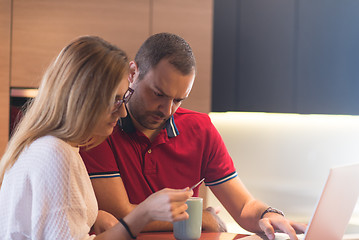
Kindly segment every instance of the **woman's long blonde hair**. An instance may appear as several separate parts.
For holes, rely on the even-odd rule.
[[[0,162],[0,188],[6,170],[12,167],[23,150],[35,140],[46,135],[51,135],[59,138],[65,141],[82,145],[88,144],[93,137],[92,130],[98,122],[100,118],[106,111],[110,111],[111,105],[114,101],[117,88],[120,82],[128,71],[128,60],[125,52],[98,37],[90,36],[84,36],[75,40],[63,49],[52,64],[48,68],[44,75],[39,88],[38,94],[30,104],[10,139],[5,153]]]

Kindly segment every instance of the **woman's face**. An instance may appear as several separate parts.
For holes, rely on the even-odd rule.
[[[107,137],[107,136],[111,135],[112,132],[114,127],[116,126],[117,122],[120,117],[126,117],[127,114],[124,103],[117,111],[112,111],[114,110],[114,106],[110,106],[110,111],[105,112],[101,118],[100,119],[95,128],[93,133],[94,135]],[[122,99],[129,86],[128,78],[127,74],[123,74],[125,75],[121,81],[118,87],[116,95]],[[115,101],[115,99],[113,99],[113,104]]]

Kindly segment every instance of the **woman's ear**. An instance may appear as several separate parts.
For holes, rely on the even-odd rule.
[[[131,83],[129,84],[134,83],[135,80],[138,76],[138,69],[137,64],[133,61],[132,60],[129,64],[129,68],[128,81]]]

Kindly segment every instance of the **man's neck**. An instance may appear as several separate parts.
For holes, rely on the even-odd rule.
[[[141,132],[147,137],[149,138],[151,142],[154,140],[161,130],[161,128],[152,130],[153,129],[148,129],[143,127],[142,125],[137,122],[135,118],[131,115],[129,111],[128,110],[128,114],[129,114],[133,124],[136,129]]]
[[[142,130],[141,132],[150,139],[151,142],[153,142],[153,141],[159,133],[162,130],[160,129],[153,130],[145,129],[146,130]]]

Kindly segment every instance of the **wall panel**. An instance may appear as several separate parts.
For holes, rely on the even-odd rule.
[[[171,32],[179,35],[189,42],[194,52],[197,63],[197,73],[196,80],[189,98],[183,104],[184,107],[194,110],[208,113],[210,111],[211,99],[212,50],[213,8],[213,0],[199,0],[195,1],[189,0],[174,0],[170,1],[162,0],[154,0],[153,3],[152,33],[165,32]]]
[[[149,31],[149,0],[130,1],[122,0],[106,0],[99,2],[95,0],[81,0],[77,1],[65,0],[57,1],[35,0],[31,1],[23,0],[14,1],[13,12],[13,51],[12,76],[11,85],[18,87],[37,87],[43,72],[49,63],[68,42],[80,35],[98,35],[124,49],[129,55],[131,59],[143,40],[148,37]]]
[[[8,140],[9,128],[9,93],[10,71],[10,51],[11,17],[11,0],[0,0],[0,63],[0,155],[2,155],[6,146]]]
[[[334,0],[254,0],[250,1],[238,0],[215,1],[214,26],[213,102],[213,111],[220,111],[280,112],[314,114],[340,114],[359,115],[359,73],[358,69],[359,55],[359,28],[355,25],[359,20],[359,1],[355,0],[340,1]],[[222,92],[229,92],[224,98]]]
[[[273,1],[253,0],[251,1],[241,1],[237,8],[237,42],[236,55],[237,59],[236,74],[236,92],[237,110],[242,111],[292,112],[295,106],[294,93],[295,82],[293,81],[295,57],[295,1],[291,0],[277,0]]]
[[[297,91],[298,113],[304,113],[359,114],[359,69],[359,30],[356,23],[359,22],[359,1],[353,0],[342,1],[330,0],[314,0],[316,1],[303,0],[298,3],[299,28],[298,33],[298,62]]]

